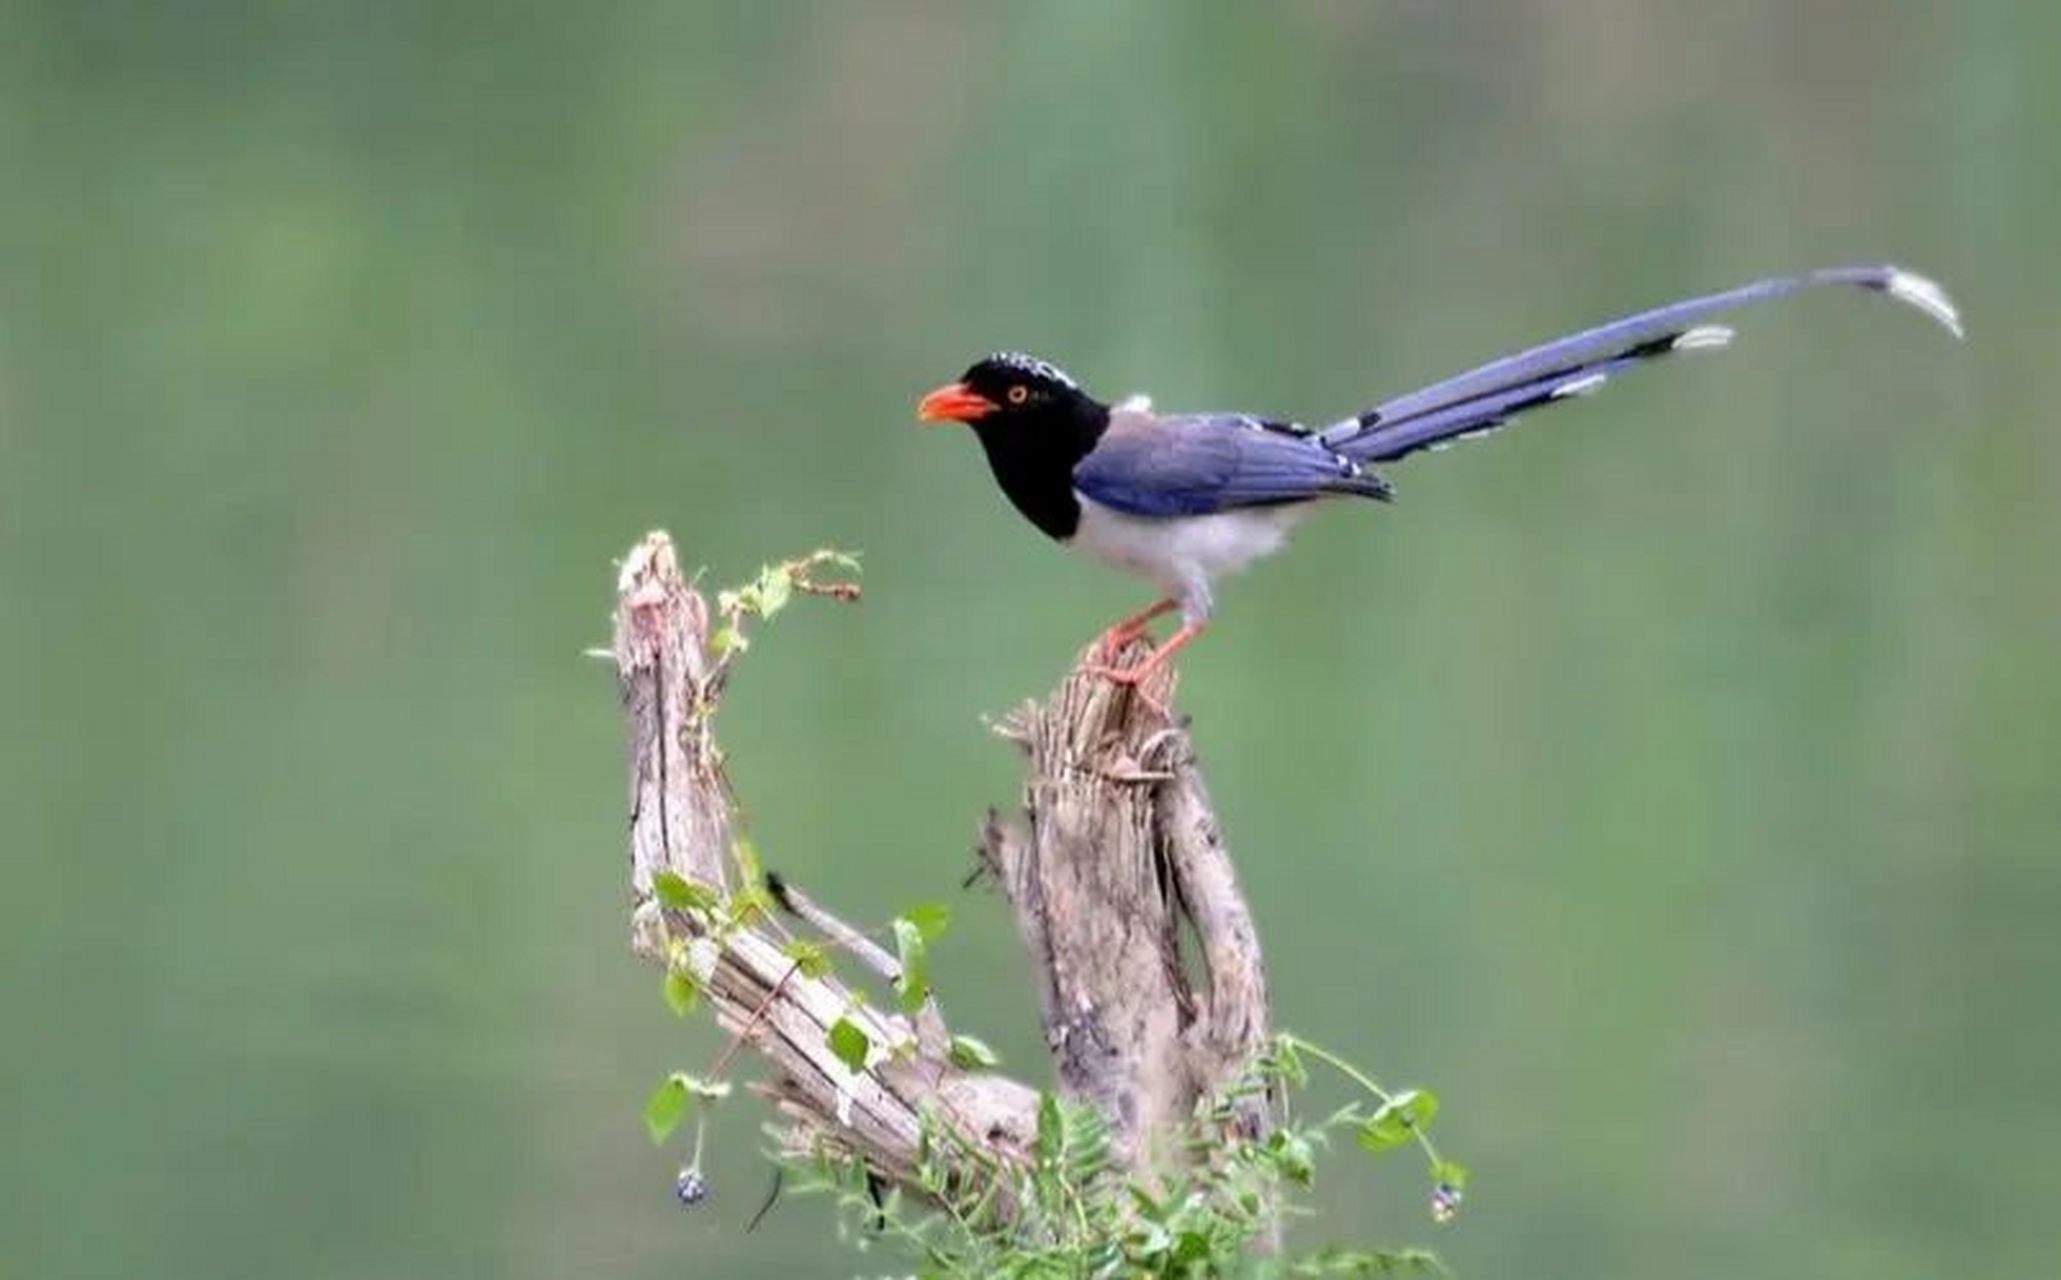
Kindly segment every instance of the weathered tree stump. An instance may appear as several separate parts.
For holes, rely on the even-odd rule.
[[[1168,670],[1133,692],[1076,669],[1046,702],[1026,704],[999,727],[1028,757],[1023,813],[1008,818],[990,812],[981,837],[982,856],[1005,891],[1027,946],[1061,1092],[1095,1103],[1109,1120],[1121,1161],[1143,1171],[1179,1156],[1163,1138],[1190,1118],[1197,1099],[1234,1079],[1267,1037],[1267,1006],[1258,944],[1184,726],[1169,719],[1176,677]],[[934,998],[912,1017],[857,1001],[836,973],[810,977],[783,948],[791,935],[770,915],[716,929],[706,913],[661,905],[654,880],[666,871],[721,898],[754,890],[755,868],[733,839],[733,806],[713,728],[735,650],[712,645],[710,604],[683,578],[669,538],[653,532],[629,552],[619,575],[614,647],[629,738],[631,943],[641,956],[691,972],[722,1025],[769,1068],[761,1087],[786,1121],[782,1142],[798,1153],[830,1148],[858,1157],[880,1178],[910,1184],[926,1117],[997,1161],[1022,1161],[1035,1137],[1038,1090],[1014,1079],[953,1064],[945,1022]],[[796,891],[784,892],[815,928],[892,981],[896,959]],[[841,1018],[853,1020],[873,1045],[862,1070],[851,1070],[830,1047],[828,1030]],[[1193,928],[1198,974],[1184,961],[1183,929]]]
[[[1032,960],[1046,1037],[1064,1091],[1095,1102],[1109,1120],[1120,1149],[1147,1166],[1172,1155],[1151,1145],[1190,1117],[1197,1099],[1236,1076],[1267,1036],[1266,996],[1258,941],[1203,784],[1188,732],[1158,709],[1171,707],[1177,676],[1165,667],[1134,692],[1077,667],[1045,704],[1026,704],[999,728],[1028,755],[1023,816],[1011,820],[990,814],[981,847],[1007,893]],[[1198,982],[1183,961],[1183,926],[1194,928],[1205,980]]]

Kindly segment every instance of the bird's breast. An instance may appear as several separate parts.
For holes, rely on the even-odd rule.
[[[1281,549],[1293,524],[1307,511],[1302,504],[1239,509],[1200,516],[1142,517],[1118,511],[1078,494],[1081,522],[1067,545],[1105,563],[1149,579],[1173,594],[1198,579],[1205,582],[1234,572]]]

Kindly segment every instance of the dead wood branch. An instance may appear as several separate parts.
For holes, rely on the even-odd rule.
[[[1147,1166],[1174,1156],[1151,1143],[1188,1119],[1198,1098],[1233,1079],[1268,1035],[1266,997],[1259,944],[1204,788],[1186,726],[1172,724],[1157,708],[1172,705],[1177,675],[1164,667],[1138,691],[1124,690],[1078,666],[1046,704],[1025,704],[997,730],[1025,750],[1029,763],[1022,821],[989,820],[983,850],[1009,897],[1034,966],[1047,1042],[1056,1059],[1062,1088],[1101,1105],[1121,1146]],[[1193,927],[1206,980],[1198,983],[1182,959],[1185,926]]]
[[[795,1150],[812,1150],[820,1138],[854,1154],[887,1177],[906,1181],[915,1164],[923,1114],[930,1112],[974,1146],[1007,1158],[1026,1150],[1035,1132],[1036,1092],[1013,1079],[954,1068],[937,1036],[920,1037],[912,1020],[859,1002],[836,975],[803,976],[771,922],[714,929],[704,913],[661,908],[653,884],[662,871],[725,895],[745,885],[731,832],[732,804],[712,729],[728,665],[710,653],[708,604],[682,577],[669,538],[654,532],[631,551],[620,570],[614,648],[629,732],[632,946],[660,964],[686,966],[714,1007],[718,1022],[765,1058],[773,1073],[765,1087],[791,1127],[787,1140]],[[848,1017],[875,1047],[862,1071],[851,1071],[829,1047],[829,1028]]]
[[[1030,758],[1023,816],[989,819],[982,841],[1027,943],[1061,1089],[1102,1106],[1128,1159],[1148,1164],[1172,1156],[1152,1142],[1189,1118],[1198,1097],[1233,1078],[1268,1033],[1259,949],[1184,728],[1170,724],[1153,704],[1171,705],[1170,673],[1137,695],[1076,670],[1045,705],[1027,704],[1002,729]],[[836,974],[804,975],[778,922],[660,904],[655,883],[667,871],[723,901],[759,890],[733,839],[733,806],[712,727],[735,648],[712,645],[710,605],[682,576],[669,538],[654,532],[631,550],[620,571],[613,647],[629,735],[632,946],[650,960],[690,972],[722,1024],[768,1064],[764,1090],[788,1125],[783,1141],[791,1150],[842,1149],[894,1182],[910,1182],[924,1122],[949,1126],[969,1148],[1013,1164],[1035,1139],[1037,1090],[1000,1075],[953,1065],[944,1022],[933,1001],[913,1019],[858,1001]],[[791,906],[838,944],[884,974],[895,959],[821,906],[788,888]],[[850,1070],[830,1047],[829,1029],[842,1018],[857,1024],[874,1047],[861,1071]],[[1204,974],[1192,979],[1183,963],[1182,929],[1192,925]],[[801,583],[798,589],[841,596],[844,588]]]

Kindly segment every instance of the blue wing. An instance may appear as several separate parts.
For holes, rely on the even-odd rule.
[[[1153,517],[1199,516],[1236,508],[1304,501],[1329,493],[1348,493],[1380,498],[1389,495],[1386,482],[1298,428],[1242,415],[1157,416],[1118,412],[1096,447],[1073,469],[1074,488],[1100,504],[1133,515]]]

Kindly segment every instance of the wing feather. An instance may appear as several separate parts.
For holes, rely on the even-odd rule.
[[[1075,489],[1098,503],[1134,515],[1154,517],[1199,516],[1236,508],[1305,501],[1327,493],[1351,493],[1374,497],[1387,497],[1386,482],[1296,428],[1243,415],[1203,415],[1164,417],[1120,411],[1094,449],[1073,470]]]

